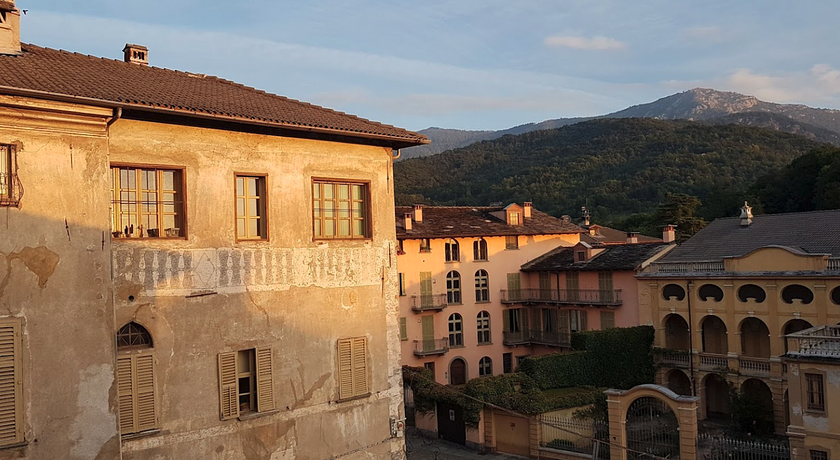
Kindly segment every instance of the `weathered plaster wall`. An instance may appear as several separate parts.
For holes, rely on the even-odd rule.
[[[0,96],[0,143],[17,145],[18,173],[25,192],[19,208],[0,208],[0,316],[22,318],[22,375],[25,445],[0,450],[0,458],[67,459],[111,459],[120,457],[114,391],[114,330],[110,275],[110,241],[104,237],[108,231],[108,194],[106,120],[110,110],[43,102]]]
[[[402,388],[400,380],[392,179],[390,149],[121,120],[112,126],[111,162],[185,166],[188,240],[115,240],[113,253],[117,327],[133,320],[147,327],[154,337],[157,363],[161,429],[160,434],[123,441],[123,458],[204,458],[257,459],[390,458],[401,455],[401,439],[390,439],[389,417],[402,418]],[[274,351],[274,393],[278,411],[250,419],[219,421],[218,353],[256,347],[271,346]],[[315,177],[370,181],[373,236],[372,240],[317,242],[312,241],[311,178]],[[235,242],[233,186],[235,172],[268,173],[269,242]],[[338,402],[336,351],[337,338],[367,336],[372,396],[352,401]],[[210,294],[198,297],[186,297],[194,293]]]

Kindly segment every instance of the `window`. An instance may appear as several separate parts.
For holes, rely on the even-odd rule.
[[[512,373],[513,371],[513,358],[512,353],[504,353],[503,356],[503,372],[506,373]]]
[[[586,252],[584,251],[576,251],[576,262],[582,262],[586,261]]]
[[[478,373],[479,371],[479,376],[492,376],[492,358],[485,356],[480,359]]]
[[[433,380],[435,377],[435,362],[427,362],[423,364],[425,368],[430,370],[432,374]]]
[[[186,237],[186,228],[184,206],[183,169],[159,169],[130,166],[111,166],[112,194],[112,236],[120,238],[145,238]]]
[[[445,244],[445,262],[456,262],[460,260],[459,243],[453,239],[449,239]]]
[[[18,180],[17,172],[16,151],[15,147],[11,145],[0,145],[0,206],[9,206],[14,207],[18,206],[24,190]]]
[[[368,373],[367,354],[367,338],[363,337],[340,339],[338,342],[338,370],[339,392],[339,401],[366,395],[370,393]]]
[[[313,234],[315,239],[359,239],[370,238],[368,183],[321,181],[315,180],[313,184]]]
[[[507,322],[506,326],[507,332],[514,333],[520,333],[522,330],[521,309],[509,309],[505,311]]]
[[[519,248],[518,241],[518,236],[516,235],[505,236],[506,240],[506,249],[517,249]]]
[[[450,347],[456,347],[464,345],[463,340],[463,323],[461,315],[456,313],[449,316],[448,322],[449,332],[449,343]]]
[[[430,239],[428,238],[424,238],[420,240],[420,252],[423,253],[430,253],[431,251],[431,246]]]
[[[482,238],[473,242],[473,246],[474,256],[474,261],[488,261],[488,255],[487,242]]]
[[[236,175],[235,180],[237,240],[250,240],[267,239],[266,192],[266,176],[250,176]]]
[[[516,212],[510,212],[509,215],[509,224],[512,225],[520,225],[520,213]]]
[[[398,273],[399,287],[399,295],[402,296],[406,296],[405,283],[405,274],[403,273]]]
[[[829,455],[827,451],[814,450],[810,450],[810,460],[829,460]]]
[[[556,309],[542,309],[542,332],[555,332],[556,324]]]
[[[478,270],[475,274],[475,298],[476,302],[489,302],[489,288],[488,273],[484,270]]]
[[[615,327],[615,313],[612,311],[601,311],[600,316],[601,330],[603,330]]]
[[[404,247],[404,240],[397,240],[397,255],[403,255],[405,254]]]
[[[477,344],[491,344],[490,318],[490,314],[486,311],[480,311],[477,316]]]
[[[3,421],[0,431],[0,446],[15,444],[24,442],[23,431],[24,427],[23,420],[23,407],[21,370],[22,366],[21,335],[21,323],[19,319],[13,318],[0,319],[0,417]]]
[[[507,273],[507,294],[508,300],[517,301],[521,299],[521,282],[520,273]]]
[[[447,299],[447,304],[461,304],[461,279],[460,274],[456,271],[450,271],[446,277]]]
[[[577,301],[579,298],[579,272],[566,272],[566,280],[567,300],[572,301]]]
[[[218,355],[219,368],[220,410],[220,419],[225,420],[235,418],[249,412],[263,412],[275,410],[273,375],[272,348],[257,348],[237,351],[225,352]]]
[[[820,374],[813,374],[805,373],[807,388],[807,410],[821,412],[825,411],[825,397],[823,376]]]
[[[122,327],[116,335],[118,355],[117,360],[117,378],[119,425],[121,435],[133,434],[160,428],[158,410],[156,402],[156,376],[154,363],[153,344],[151,336],[144,327],[134,322],[130,322]]]
[[[400,340],[402,341],[406,341],[408,340],[407,331],[407,318],[405,317],[400,317],[399,321],[400,331]]]
[[[578,332],[587,330],[586,325],[586,312],[579,310],[569,310],[570,326],[570,332]]]
[[[599,300],[603,302],[613,302],[615,297],[613,287],[613,272],[599,272]]]

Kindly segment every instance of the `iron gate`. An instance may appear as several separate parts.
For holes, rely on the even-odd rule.
[[[664,401],[653,397],[642,397],[632,402],[628,409],[626,421],[626,433],[628,452],[628,460],[651,460],[652,456],[673,459],[680,459],[680,440],[678,419],[674,413]]]

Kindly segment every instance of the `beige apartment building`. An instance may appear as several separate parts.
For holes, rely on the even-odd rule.
[[[0,2],[0,311],[0,458],[67,459],[230,458],[404,458],[399,422],[403,418],[392,175],[393,149],[425,143],[424,136],[267,93],[218,78],[148,66],[150,49],[127,44],[123,62],[19,43],[19,13],[12,2]]]
[[[775,432],[791,436],[792,448],[803,431],[806,437],[829,426],[830,407],[839,403],[825,398],[824,410],[802,409],[806,383],[802,371],[812,364],[797,363],[802,357],[786,361],[786,353],[799,354],[800,341],[793,343],[786,336],[817,326],[840,323],[840,241],[834,232],[840,222],[840,210],[753,216],[746,203],[739,218],[718,219],[638,275],[642,312],[648,311],[656,328],[656,345],[667,349],[657,380],[679,394],[700,396],[699,418],[727,417],[730,412],[729,391],[731,384],[735,390],[759,396],[773,412]],[[830,399],[837,390],[837,380],[831,372],[824,372],[824,397]]]

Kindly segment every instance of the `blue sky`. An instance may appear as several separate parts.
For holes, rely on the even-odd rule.
[[[764,100],[840,109],[840,33],[837,29],[840,2],[833,0],[786,1],[576,0],[328,0],[288,1],[146,0],[142,3],[105,0],[17,0],[18,7],[29,11],[22,19],[22,40],[34,44],[119,59],[125,42],[148,46],[151,65],[219,76],[271,92],[415,130],[433,126],[466,129],[499,129],[552,118],[603,114],[698,86],[742,92]]]

